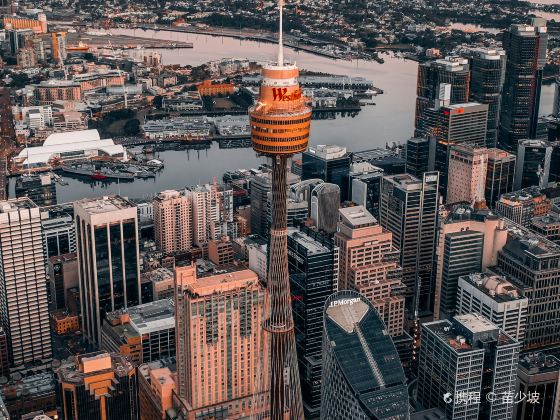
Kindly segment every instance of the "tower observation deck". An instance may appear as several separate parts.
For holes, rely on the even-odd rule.
[[[264,387],[269,391],[269,419],[274,420],[303,419],[303,409],[297,359],[291,303],[288,267],[287,236],[287,164],[290,157],[307,149],[310,128],[311,110],[302,94],[298,81],[299,71],[295,64],[284,64],[282,40],[282,18],[283,0],[279,0],[279,38],[278,59],[276,63],[265,65],[262,70],[263,78],[258,102],[249,110],[253,150],[272,159],[272,195],[271,202],[272,218],[268,257],[267,297],[266,316],[263,325],[267,342],[268,354],[267,365],[263,370],[266,374]]]

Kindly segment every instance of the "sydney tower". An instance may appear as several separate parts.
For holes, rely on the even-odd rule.
[[[270,157],[272,165],[272,218],[268,256],[268,275],[267,282],[268,298],[267,313],[263,327],[268,336],[269,355],[268,378],[267,388],[270,392],[270,420],[304,419],[296,351],[289,282],[287,244],[287,165],[290,158],[295,154],[303,152],[307,149],[310,127],[311,111],[302,95],[298,81],[299,71],[295,64],[284,63],[282,41],[282,16],[283,0],[279,1],[280,16],[278,57],[277,62],[263,66],[259,101],[250,110],[251,133],[253,149],[260,154]]]

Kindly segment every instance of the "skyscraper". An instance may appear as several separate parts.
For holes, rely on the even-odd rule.
[[[22,175],[17,178],[15,189],[16,197],[28,196],[33,202],[39,206],[49,206],[57,204],[56,193],[56,186],[54,180],[50,174],[46,173],[38,175]]]
[[[500,126],[499,141],[502,148],[515,153],[520,139],[534,139],[536,135],[543,71],[546,60],[546,53],[548,38],[545,18],[533,18],[532,25],[514,24],[503,35],[503,44],[507,57],[505,81],[502,96],[502,101],[500,113]]]
[[[440,187],[444,195],[446,193],[448,172],[447,168],[449,160],[450,148],[453,145],[463,144],[468,143],[474,146],[484,147],[486,136],[488,105],[471,102],[462,104],[444,106],[440,108],[430,108],[425,110],[425,123],[430,141],[435,141],[435,149],[434,168],[429,169],[440,171]]]
[[[176,316],[177,394],[181,402],[180,406],[187,418],[194,419],[207,415],[216,418],[239,419],[262,413],[261,399],[266,401],[266,390],[259,387],[260,377],[266,375],[266,347],[262,347],[264,308],[265,301],[264,292],[255,273],[246,269],[230,271],[198,278],[195,265],[177,267],[175,271],[177,292],[175,298]]]
[[[515,168],[514,189],[517,190],[523,188],[534,186],[538,186],[542,188],[547,188],[548,184],[553,146],[548,141],[542,140],[533,140],[525,139],[518,141],[516,169]]]
[[[500,112],[501,96],[505,76],[506,60],[506,55],[504,50],[500,48],[496,48],[477,47],[468,50],[467,54],[470,59],[471,72],[470,91],[470,100],[476,102],[488,105],[488,117],[486,139],[486,147],[495,147],[497,143],[498,131],[498,124]]]
[[[415,136],[424,136],[428,133],[425,124],[426,120],[424,114],[427,109],[446,105],[459,104],[469,102],[470,78],[470,67],[467,59],[455,56],[451,56],[445,58],[423,63],[418,66],[417,91],[415,125]]]
[[[57,370],[58,380],[64,418],[68,420],[88,420],[107,419],[136,420],[138,416],[138,393],[135,367],[124,356],[101,351],[77,356],[75,364],[65,364]]]
[[[488,161],[486,178],[485,197],[486,203],[489,208],[493,208],[496,202],[502,194],[513,191],[513,185],[515,168],[516,156],[510,153],[497,148],[487,148],[488,156]]]
[[[36,361],[47,361],[52,358],[51,341],[49,324],[46,282],[46,265],[42,242],[40,209],[27,197],[0,202],[0,321],[7,337],[10,365],[15,366]]]
[[[460,202],[479,203],[484,202],[484,195],[486,182],[488,159],[487,148],[479,148],[468,145],[455,145],[450,148],[448,165],[447,202],[452,203]]]
[[[560,418],[560,402],[558,396],[560,385],[560,360],[553,355],[542,352],[534,352],[520,354],[518,374],[519,392],[523,395],[529,395],[534,397],[529,401],[525,399],[516,404],[514,416],[514,420],[544,420]],[[538,394],[538,402],[533,398]]]
[[[395,247],[400,250],[400,265],[402,269],[402,280],[406,287],[407,309],[410,315],[416,317],[421,312],[425,313],[431,311],[433,297],[432,284],[433,259],[435,243],[438,197],[438,172],[426,172],[421,180],[408,174],[388,176],[383,178],[380,214],[380,224],[392,234],[392,242]]]
[[[381,184],[384,172],[383,170],[368,163],[369,168],[362,170],[364,171],[355,170],[356,164],[352,166],[353,171],[349,175],[350,181],[351,193],[350,200],[355,204],[363,206],[377,219],[379,219],[379,211],[381,191]]]
[[[560,246],[549,241],[544,238],[525,229],[516,227],[508,232],[507,242],[498,254],[498,265],[492,269],[499,274],[506,276],[510,282],[523,291],[524,295],[528,297],[528,308],[527,327],[524,342],[524,348],[531,349],[560,344],[560,331],[557,327],[560,323],[560,312],[557,308],[560,304],[560,295],[557,291],[560,286]]]
[[[381,227],[369,212],[363,206],[357,206],[340,209],[340,221],[334,239],[336,245],[340,251],[340,262],[338,290],[354,290],[372,301],[376,299],[388,297],[392,287],[402,286],[400,279],[402,272],[398,263],[399,257],[399,251],[394,247],[391,232]],[[404,300],[402,296],[394,302],[396,306],[389,317],[391,321],[387,327],[393,333],[400,334],[403,328]],[[388,296],[380,296],[377,286],[382,287]],[[385,311],[380,311],[382,316]],[[395,329],[393,322],[397,324]]]
[[[355,291],[345,290],[334,294],[325,302],[324,315],[323,346],[323,376],[321,388],[321,419],[363,419],[404,420],[409,418],[408,394],[405,375],[394,344],[377,312],[369,300]]]
[[[335,233],[338,219],[338,210],[340,206],[341,195],[341,190],[338,185],[329,183],[322,183],[313,189],[311,193],[310,217],[314,222],[315,225],[319,230],[331,235]]]
[[[551,200],[543,193],[539,187],[534,186],[502,195],[495,205],[495,209],[496,213],[510,220],[515,223],[529,228],[534,217],[543,216],[547,214],[551,210],[552,206]]]
[[[90,343],[98,345],[101,340],[101,324],[105,314],[122,308],[141,304],[137,209],[134,204],[119,196],[106,196],[101,198],[79,200],[74,203],[75,220],[77,228],[78,255],[80,286],[80,299],[82,307],[82,323],[84,335]]]
[[[233,218],[233,191],[231,187],[221,186],[217,186],[207,184],[190,187],[186,190],[185,194],[192,204],[192,219],[193,241],[195,246],[204,247],[209,240],[218,239],[227,234],[232,237],[236,237],[232,230],[234,225]]]
[[[457,316],[472,313],[484,314],[488,319],[511,337],[522,343],[523,341],[526,327],[528,300],[518,288],[501,276],[496,275],[490,272],[484,273],[475,273],[459,277],[457,289]]]
[[[179,251],[189,251],[192,247],[192,208],[190,199],[176,191],[168,190],[162,192],[153,200],[154,218],[154,227],[156,244],[161,251],[167,253]]]
[[[251,224],[251,233],[266,238],[269,236],[270,225],[271,205],[269,198],[271,194],[271,173],[262,173],[253,177],[250,184]],[[292,173],[288,173],[287,177],[288,185],[289,186],[299,183],[300,178]]]
[[[513,402],[503,398],[504,393],[514,395],[516,390],[516,377],[520,346],[519,342],[510,337],[481,315],[473,314],[455,316],[452,320],[444,320],[422,324],[422,343],[419,356],[417,400],[425,408],[439,407],[446,415],[449,420],[469,419],[508,420],[512,419]],[[471,395],[480,397],[469,401],[468,397],[462,400],[461,395]],[[487,398],[488,393],[493,393],[497,398]]]
[[[407,140],[406,149],[406,172],[418,178],[421,178],[424,172],[427,172],[435,167],[435,142],[426,137],[414,137]]]
[[[319,414],[321,399],[322,338],[323,308],[327,298],[337,289],[338,275],[339,250],[328,236],[317,232],[302,225],[299,229],[293,228],[289,230],[288,241],[288,257],[295,331],[302,390],[303,401],[306,418],[317,418]]]
[[[436,261],[434,303],[434,319],[451,318],[454,314],[456,309],[457,287],[459,277],[473,273],[483,271],[497,263],[497,253],[503,246],[507,237],[507,233],[504,221],[495,214],[485,209],[478,210],[468,205],[460,204],[458,205],[450,205],[440,211],[440,217],[435,257]]]
[[[341,200],[344,201],[348,199],[348,175],[350,171],[351,158],[345,147],[334,145],[318,145],[314,147],[310,147],[308,151],[304,152],[302,156],[302,180],[315,179],[321,179],[325,182],[335,184],[340,186]]]
[[[268,297],[267,314],[263,326],[269,339],[270,359],[268,385],[270,392],[270,418],[274,420],[303,418],[303,411],[290,299],[287,246],[287,216],[286,211],[287,189],[287,172],[288,160],[294,154],[304,152],[308,146],[311,111],[302,95],[297,78],[300,72],[295,65],[284,63],[282,33],[282,18],[283,0],[279,0],[280,21],[278,58],[276,63],[263,65],[259,101],[250,110],[251,135],[254,151],[270,158],[272,166],[272,220],[268,254],[268,276],[267,281]]]

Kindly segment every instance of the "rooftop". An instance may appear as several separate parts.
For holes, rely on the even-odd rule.
[[[460,203],[454,203],[445,206],[450,212],[445,220],[445,224],[461,222],[471,220],[480,222],[484,222],[486,220],[496,220],[500,218],[491,210],[487,208],[476,209],[468,203],[462,202]]]
[[[335,159],[342,158],[347,156],[347,151],[346,147],[335,145],[318,145],[314,147],[310,147],[306,154],[311,155],[315,155],[325,160]]]
[[[363,206],[356,206],[352,207],[343,208],[339,209],[339,213],[340,221],[344,224],[352,228],[358,228],[376,225],[377,221],[374,216],[369,213],[367,209]]]
[[[294,240],[301,246],[305,248],[310,255],[321,254],[327,253],[331,251],[328,247],[313,238],[304,232],[296,228],[288,228],[288,236]]]
[[[172,299],[164,299],[136,306],[130,307],[127,310],[130,316],[130,324],[141,334],[147,334],[154,331],[158,331],[166,329],[171,329],[175,328],[175,316],[174,303]]]
[[[522,353],[519,358],[519,368],[525,371],[529,374],[533,374],[551,372],[560,372],[560,360],[556,357],[552,355],[547,354],[543,352],[535,352],[531,353]]]
[[[464,315],[459,315],[455,316],[455,320],[463,325],[471,331],[471,332],[476,333],[489,332],[494,331],[499,328],[487,319],[483,317],[476,314],[466,314]]]
[[[488,272],[486,273],[475,273],[468,275],[459,277],[459,283],[462,280],[473,286],[483,293],[497,302],[506,302],[515,301],[521,299],[526,299],[523,295],[521,290],[516,287],[504,277],[493,273]]]
[[[17,379],[13,379],[4,385],[0,385],[0,396],[4,402],[15,399],[28,398],[37,398],[42,395],[51,393],[54,394],[56,389],[56,383],[54,376],[51,372],[45,372]]]
[[[97,214],[113,212],[113,211],[137,207],[132,202],[118,195],[114,195],[110,196],[105,196],[98,198],[86,198],[75,202],[75,205],[85,210],[89,214]]]
[[[27,197],[20,197],[20,198],[5,200],[7,201],[0,201],[0,213],[8,213],[16,211],[20,209],[26,209],[37,208],[37,206],[32,200]]]
[[[424,323],[423,327],[435,334],[443,343],[458,353],[473,351],[483,351],[482,345],[491,342],[495,342],[497,346],[514,345],[519,343],[507,335],[491,322],[480,314],[472,313],[471,314],[459,315],[450,320],[447,319],[433,322]]]
[[[90,353],[75,357],[74,363],[67,363],[61,366],[57,371],[59,381],[67,383],[80,384],[84,383],[87,378],[94,377],[105,373],[112,372],[118,377],[123,377],[135,369],[131,362],[123,355],[115,353],[110,354],[104,351]]]

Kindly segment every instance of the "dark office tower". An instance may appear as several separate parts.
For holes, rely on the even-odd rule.
[[[2,327],[0,327],[0,377],[9,377],[9,355],[8,344],[7,340],[8,340],[6,333]]]
[[[560,76],[557,76],[554,83],[555,87],[555,92],[553,106],[553,115],[557,117],[560,117]]]
[[[560,324],[560,295],[558,291],[560,287],[560,245],[555,244],[538,235],[520,227],[516,227],[508,232],[507,242],[498,254],[498,265],[492,269],[505,277],[517,287],[522,290],[524,295],[528,297],[528,308],[527,327],[524,342],[524,348],[531,349],[560,344],[560,328],[556,327]]]
[[[420,64],[418,68],[416,109],[415,124],[415,136],[426,136],[425,115],[425,110],[439,106],[445,105],[465,103],[469,101],[469,95],[470,73],[468,60],[461,57],[452,56]]]
[[[546,53],[548,38],[545,18],[533,18],[532,25],[517,24],[513,25],[503,33],[503,46],[507,54],[506,73],[502,97],[502,103],[500,113],[500,124],[499,141],[502,148],[512,152],[516,152],[518,143],[521,139],[532,139],[536,136],[543,71],[546,60]]]
[[[530,140],[527,139],[519,141],[518,145],[516,166],[514,182],[514,190],[535,186],[542,188],[548,187],[548,182],[551,166],[551,161],[553,146],[549,142],[542,140]]]
[[[552,145],[553,147],[551,155],[550,171],[549,178],[549,182],[560,182],[560,131],[557,139]],[[559,128],[560,130],[560,123]]]
[[[466,53],[470,59],[471,69],[470,96],[471,101],[488,105],[488,117],[486,139],[486,147],[494,147],[497,145],[498,129],[502,89],[505,77],[506,58],[505,51],[501,49],[480,47],[471,49]]]
[[[15,192],[17,198],[25,196],[29,198],[38,206],[48,206],[57,204],[56,199],[56,186],[50,174],[46,173],[47,174],[33,175],[22,175],[16,179]]]
[[[77,356],[74,364],[67,364],[60,367],[57,371],[60,394],[62,402],[63,418],[67,420],[96,420],[100,419],[115,420],[137,420],[139,415],[138,408],[138,393],[135,367],[126,357],[119,354],[101,351]]]
[[[370,301],[356,291],[345,290],[336,293],[329,297],[324,308],[323,353],[323,375],[321,389],[321,420],[340,419],[359,419],[404,420],[410,417],[406,380],[397,351],[392,339],[387,333],[385,325]]]
[[[383,177],[380,214],[380,225],[392,233],[393,245],[400,250],[400,265],[403,271],[402,280],[406,287],[406,307],[409,313],[409,317],[416,319],[419,315],[427,313],[431,310],[433,303],[432,283],[433,259],[435,247],[436,224],[438,205],[438,172],[426,172],[421,180],[407,174],[388,176]]]
[[[77,229],[77,250],[79,267],[80,299],[82,307],[82,325],[85,338],[92,344],[99,345],[101,341],[101,325],[106,313],[141,304],[137,208],[133,203],[119,196],[104,196],[106,197],[80,200],[74,203],[75,221]]]
[[[350,182],[351,195],[350,200],[357,205],[364,206],[378,221],[379,217],[379,211],[381,192],[381,184],[384,173],[383,170],[374,166],[367,164],[369,168],[363,171],[351,172],[349,176]]]
[[[430,141],[435,142],[435,164],[434,169],[440,172],[440,189],[444,195],[447,188],[447,170],[450,152],[450,146],[460,144],[468,143],[473,146],[484,147],[486,140],[486,133],[488,109],[488,105],[484,104],[473,103],[468,103],[427,109],[425,113],[425,120],[428,134]]]
[[[76,252],[77,248],[76,241],[76,229],[74,221],[72,204],[64,204],[47,207],[40,209],[47,214],[47,217],[43,217],[41,221],[43,236],[43,245],[47,262],[52,257]]]
[[[560,385],[560,360],[553,355],[542,352],[520,354],[518,373],[519,392],[523,395],[533,396],[530,402],[525,398],[515,406],[514,420],[547,420],[560,418],[560,403],[558,393]],[[534,395],[538,395],[538,401],[535,401]]]
[[[453,420],[481,419],[488,420],[511,420],[514,402],[503,398],[487,398],[488,394],[501,395],[507,394],[516,395],[516,377],[520,346],[519,342],[509,336],[481,315],[475,314],[458,315],[451,320],[444,320],[422,324],[422,342],[419,355],[417,401],[425,408],[440,408],[446,415],[446,419]],[[462,401],[460,395],[479,395],[477,399]]]
[[[422,177],[423,173],[434,169],[435,161],[435,142],[431,141],[425,137],[415,137],[408,140],[406,146],[406,172],[418,178]]]
[[[319,417],[321,397],[322,339],[323,311],[324,305],[328,297],[335,291],[338,280],[338,249],[329,237],[303,226],[298,229],[290,229],[288,235],[288,257],[295,333],[305,415],[306,419],[315,419]]]
[[[329,235],[335,234],[338,220],[338,210],[340,206],[340,188],[338,185],[329,183],[322,183],[313,189],[311,195],[310,216],[318,230]]]
[[[516,159],[515,155],[497,148],[491,148],[487,150],[488,155],[488,159],[485,190],[485,197],[486,203],[489,208],[494,208],[495,203],[497,202],[502,194],[513,191],[513,187]]]
[[[305,180],[317,178],[329,183],[336,184],[341,187],[341,200],[345,202],[348,198],[348,190],[347,181],[350,170],[351,158],[345,147],[334,145],[318,145],[315,147],[310,147],[309,150],[302,154],[302,180]]]

